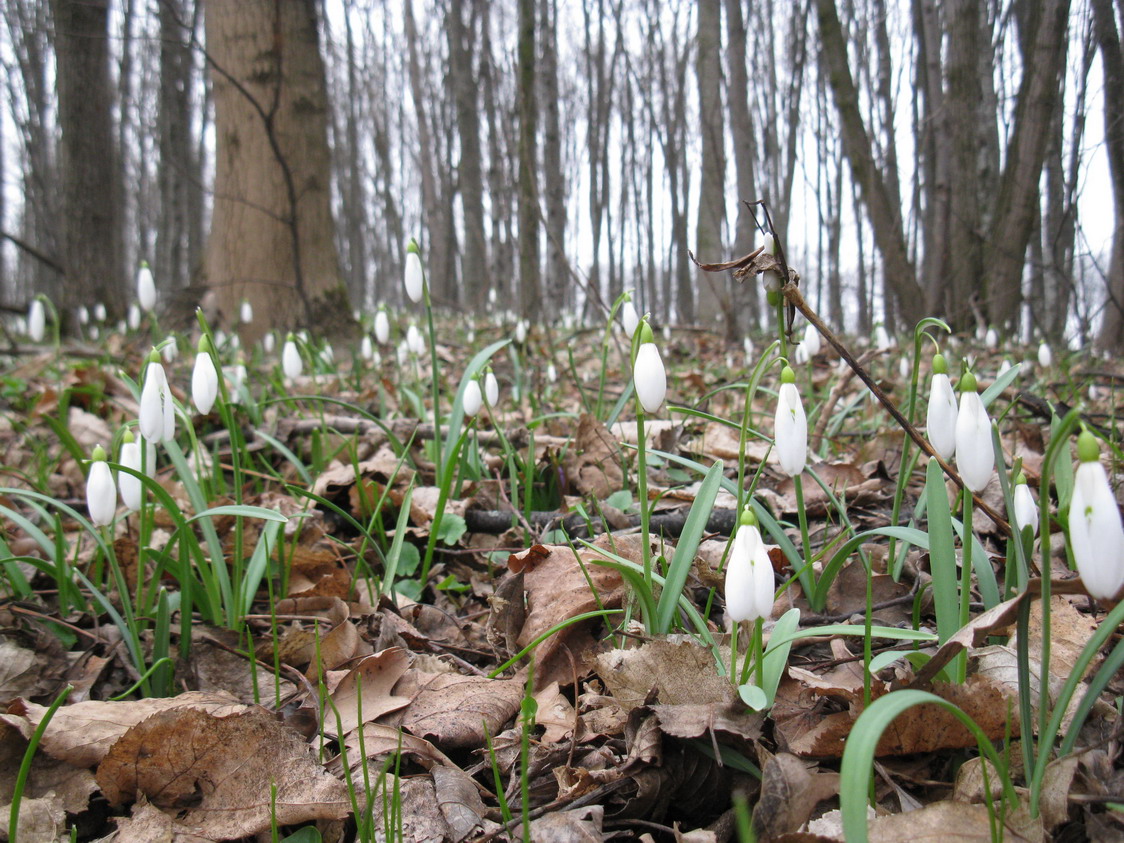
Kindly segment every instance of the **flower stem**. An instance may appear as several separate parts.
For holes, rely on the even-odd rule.
[[[963,522],[963,552],[961,578],[960,609],[960,628],[964,627],[968,623],[971,591],[972,557],[973,535],[972,525],[973,521],[973,495],[969,490],[964,493]],[[962,683],[966,680],[967,662],[966,654],[961,654],[957,659],[957,681]]]
[[[647,485],[646,452],[646,440],[644,428],[644,411],[637,397],[637,438],[638,501],[642,543],[641,548],[645,586],[648,592],[652,592],[652,566],[649,530],[650,518]],[[654,619],[645,617],[645,625],[652,623]]]
[[[811,565],[811,546],[809,534],[807,516],[805,508],[802,478],[799,474],[793,477],[802,545],[802,551],[805,562],[798,575],[799,580],[807,598],[817,612],[822,609],[815,597],[815,580]]]

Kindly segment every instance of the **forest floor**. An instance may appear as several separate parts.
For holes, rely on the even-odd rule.
[[[507,332],[481,326],[470,343],[463,327],[439,320],[436,376],[429,355],[376,365],[336,348],[336,364],[312,349],[301,377],[283,382],[276,363],[254,352],[240,403],[192,415],[190,357],[182,354],[167,374],[181,412],[175,446],[161,445],[145,506],[99,531],[86,522],[86,456],[137,418],[141,342],[116,339],[79,355],[27,348],[6,354],[0,388],[5,478],[0,498],[0,835],[16,830],[19,841],[382,840],[845,840],[842,815],[866,808],[870,840],[1124,840],[1121,638],[1111,604],[1092,602],[1068,566],[1062,520],[1049,517],[1048,566],[1035,542],[1022,575],[1007,529],[976,505],[968,624],[951,636],[937,620],[941,581],[931,561],[943,541],[925,513],[895,538],[879,531],[891,523],[907,437],[829,348],[796,372],[809,420],[810,456],[801,494],[770,457],[778,366],[768,366],[745,414],[746,383],[767,342],[751,355],[696,330],[658,340],[669,374],[668,402],[642,425],[647,478],[637,482],[638,429],[625,341],[618,331],[531,332],[491,353],[501,398],[468,423],[457,387],[473,353]],[[1103,438],[1109,476],[1119,479],[1124,365],[1074,353],[1041,367],[1032,348],[989,349],[940,337],[953,370],[971,356],[982,389],[993,384],[1004,357],[1022,368],[990,401],[1007,467],[1017,462],[1035,491],[1043,475],[1061,477],[1046,499],[1065,502],[1069,450],[1047,469],[1052,406],[1061,417],[1073,406]],[[737,518],[739,478],[760,507],[778,589],[760,653],[743,626],[735,659],[748,673],[732,682],[722,571]],[[907,413],[912,362],[856,343],[852,350],[890,398]],[[956,492],[909,446],[898,522],[909,526],[919,500],[939,482],[957,517]],[[994,475],[979,502],[1002,516],[1011,478]],[[924,352],[915,417],[923,427],[930,352]],[[885,715],[895,700],[902,711],[883,732],[863,711]],[[438,384],[445,415],[434,429],[431,387]],[[684,584],[662,601],[662,576]],[[792,559],[814,562],[800,578]],[[980,740],[998,764],[981,762]]]

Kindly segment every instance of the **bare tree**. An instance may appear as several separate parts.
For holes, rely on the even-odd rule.
[[[536,102],[536,12],[534,0],[519,0],[519,27],[517,43],[518,60],[517,75],[519,113],[519,141],[518,160],[519,182],[518,198],[519,242],[519,275],[521,311],[524,317],[537,318],[542,311],[539,253],[539,215],[537,169],[537,138],[538,110]]]
[[[60,141],[59,169],[62,198],[62,263],[65,269],[65,284],[58,304],[67,309],[92,300],[104,302],[113,318],[124,314],[125,275],[122,263],[121,193],[113,119],[113,93],[110,81],[109,18],[108,0],[52,0],[56,45],[56,79]]]
[[[1110,170],[1116,220],[1108,275],[1107,298],[1097,344],[1104,351],[1119,353],[1124,350],[1124,59],[1116,16],[1111,0],[1093,0],[1096,35],[1103,63],[1105,84],[1104,107],[1106,146]]]
[[[255,309],[254,335],[271,326],[315,325],[322,331],[338,330],[351,322],[346,290],[339,280],[339,267],[330,202],[330,156],[327,139],[328,117],[325,72],[318,44],[318,17],[313,0],[209,0],[204,18],[215,103],[216,166],[214,210],[205,254],[204,277],[226,319],[235,318],[240,300],[249,298]]]
[[[698,85],[701,156],[701,179],[696,236],[696,254],[704,261],[724,258],[726,206],[725,177],[725,134],[721,90],[721,0],[699,0],[696,45],[696,72]],[[700,270],[697,274],[697,318],[705,324],[721,324],[728,341],[734,338],[736,321],[733,317],[730,296],[730,278],[725,274],[706,273]]]

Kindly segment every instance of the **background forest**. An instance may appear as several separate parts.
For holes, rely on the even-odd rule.
[[[258,327],[332,327],[360,308],[397,300],[406,241],[419,239],[437,306],[481,314],[494,300],[530,319],[593,311],[631,287],[659,323],[721,325],[730,340],[757,326],[765,308],[754,285],[698,272],[687,252],[712,262],[747,253],[761,237],[741,200],[768,199],[781,239],[811,301],[837,325],[866,334],[878,320],[899,327],[936,314],[963,331],[986,327],[1119,350],[1124,340],[1124,236],[1106,224],[1124,211],[1124,59],[1120,46],[1120,4],[1107,0],[805,0],[789,3],[730,0],[419,0],[403,4],[369,0],[4,0],[0,50],[7,82],[0,164],[0,292],[13,312],[41,291],[68,310],[101,300],[114,320],[124,315],[138,263],[151,263],[166,311],[186,319],[201,300],[229,321],[244,297],[256,307]]]

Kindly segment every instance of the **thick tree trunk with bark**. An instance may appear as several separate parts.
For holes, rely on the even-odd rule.
[[[56,83],[58,94],[58,123],[62,134],[59,149],[59,180],[63,199],[61,208],[62,260],[65,272],[63,295],[56,304],[66,309],[82,304],[103,301],[112,319],[123,315],[127,304],[120,209],[122,197],[113,124],[113,98],[109,72],[108,25],[108,0],[52,0],[56,39]]]
[[[539,216],[537,170],[537,135],[538,113],[536,98],[536,13],[534,0],[519,0],[518,66],[517,70],[518,86],[519,134],[518,162],[519,174],[518,209],[519,231],[519,275],[521,310],[523,316],[535,319],[542,313],[542,302],[539,257]]]
[[[447,13],[447,35],[449,44],[452,91],[455,102],[460,155],[459,183],[464,225],[464,250],[461,266],[461,277],[464,281],[467,299],[478,313],[483,313],[492,281],[489,268],[487,243],[484,226],[483,181],[480,144],[478,89],[473,64],[475,29],[464,24],[464,0],[452,0]]]
[[[253,304],[255,315],[250,338],[271,327],[306,326],[322,335],[350,324],[350,308],[340,274],[330,201],[330,157],[327,139],[328,116],[325,72],[318,46],[317,4],[311,0],[208,0],[205,23],[214,94],[216,151],[215,200],[204,270],[206,284],[215,294],[223,319],[234,320],[243,297]]]
[[[566,188],[562,162],[562,142],[561,107],[558,74],[557,24],[557,0],[541,0],[542,42],[542,94],[545,116],[543,147],[544,192],[547,236],[545,290],[548,299],[559,308],[573,300],[567,293],[570,288],[568,266],[565,251],[567,217],[566,206]]]
[[[698,208],[695,255],[703,262],[725,259],[725,137],[721,90],[721,0],[699,0],[697,7],[696,69],[700,110],[699,121],[701,149],[701,184]],[[700,270],[696,274],[697,295],[696,318],[701,323],[710,326],[721,325],[728,340],[734,338],[736,321],[733,317],[729,293],[730,279],[727,273],[707,273]]]
[[[1124,351],[1124,53],[1111,0],[1093,0],[1096,33],[1101,55],[1105,81],[1104,112],[1106,143],[1112,186],[1116,224],[1114,232],[1107,287],[1107,299],[1097,340],[1098,347],[1104,351],[1119,353]]]
[[[749,107],[750,87],[747,69],[747,33],[741,0],[725,0],[728,35],[727,59],[729,66],[728,94],[733,151],[736,175],[738,206],[732,254],[739,257],[753,249],[757,240],[753,217],[745,203],[758,200],[755,173],[755,140]],[[745,331],[757,327],[759,300],[758,284],[752,282],[735,285],[734,304],[737,318],[732,320],[738,329]]]

